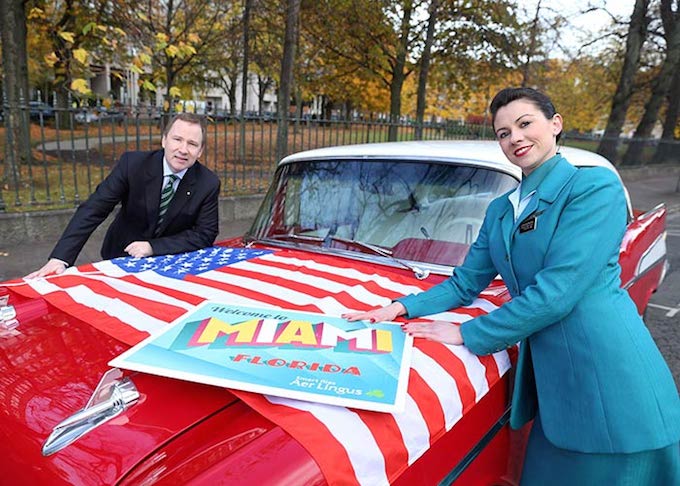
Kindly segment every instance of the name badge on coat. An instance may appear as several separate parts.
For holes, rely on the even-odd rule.
[[[520,234],[523,233],[535,230],[537,226],[538,216],[544,212],[542,211],[538,211],[533,213],[526,218],[521,222],[519,226],[519,230]]]

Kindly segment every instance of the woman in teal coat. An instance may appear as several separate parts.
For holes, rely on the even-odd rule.
[[[620,288],[619,248],[628,222],[624,191],[616,175],[604,168],[575,168],[558,153],[557,145],[562,129],[562,119],[547,96],[530,88],[507,88],[498,93],[491,104],[492,123],[503,152],[510,161],[521,168],[524,175],[519,188],[492,201],[478,236],[462,265],[456,268],[452,277],[425,292],[400,298],[387,307],[344,316],[350,320],[390,321],[399,316],[418,317],[469,304],[500,273],[513,299],[494,311],[459,325],[445,322],[404,324],[403,329],[411,335],[466,347],[478,355],[487,355],[521,342],[512,400],[511,427],[518,428],[534,418],[522,475],[522,485],[680,485],[680,398],[669,370],[627,292]]]

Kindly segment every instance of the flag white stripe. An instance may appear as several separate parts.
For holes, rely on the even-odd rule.
[[[77,303],[107,314],[126,323],[134,323],[133,327],[141,331],[152,333],[161,329],[167,326],[167,322],[152,317],[140,311],[134,307],[119,299],[115,298],[110,298],[96,293],[84,285],[78,285],[64,289],[53,284],[44,279],[34,279],[27,282],[32,288],[43,295],[59,291],[64,291]]]
[[[152,289],[148,287],[138,285],[115,277],[111,277],[100,275],[88,275],[88,279],[99,281],[108,285],[120,293],[129,295],[182,308],[187,311],[195,308],[195,306],[179,299],[174,298],[163,293]]]
[[[478,308],[483,310],[488,313],[489,313],[498,308],[498,306],[494,304],[490,301],[482,298],[477,298],[469,305],[463,308]]]
[[[499,372],[499,376],[503,376],[507,370],[511,368],[512,365],[510,361],[510,357],[507,351],[503,350],[492,355],[496,363]]]
[[[280,397],[265,395],[266,399],[271,402],[311,413],[314,417],[326,426],[333,437],[341,444],[348,454],[357,479],[360,484],[369,486],[378,485],[388,485],[389,481],[386,474],[384,457],[370,430],[360,418],[357,413],[343,407],[288,399]]]
[[[448,431],[462,416],[463,407],[461,398],[459,394],[455,379],[436,361],[426,354],[414,347],[412,354],[412,360],[411,367],[417,371],[438,397],[440,405],[444,414],[445,426]]]
[[[319,299],[301,292],[274,284],[255,278],[246,277],[215,271],[208,271],[201,276],[219,282],[227,283],[248,289],[252,289],[265,294],[275,296],[278,298],[299,306],[308,305],[314,305],[319,308],[322,312],[331,315],[337,315],[347,310],[347,308],[330,295]]]
[[[418,293],[422,290],[418,287],[399,283],[377,274],[367,274],[353,268],[343,268],[317,262],[313,260],[303,260],[293,257],[282,256],[275,254],[267,254],[259,259],[300,266],[336,275],[366,283],[369,282],[374,282],[382,288],[404,295],[411,293]]]
[[[120,271],[120,276],[131,275],[143,282],[164,287],[173,289],[186,294],[196,296],[208,300],[217,300],[249,306],[258,306],[275,307],[266,302],[248,298],[213,287],[183,280],[181,280],[157,274],[151,271],[140,272],[135,274],[129,274],[110,262],[100,262],[94,265],[109,275],[114,276]],[[143,285],[138,287],[145,288]]]
[[[477,356],[470,352],[465,346],[459,345],[450,345],[446,344],[445,347],[453,354],[461,360],[466,370],[466,373],[475,391],[475,402],[477,402],[489,391],[489,385],[486,376],[486,369]]]
[[[303,280],[305,284],[333,293],[346,292],[358,301],[366,303],[369,302],[375,305],[387,305],[391,303],[391,299],[384,297],[380,297],[369,291],[361,285],[352,286],[340,283],[324,278],[311,275],[303,274],[295,270],[288,270],[247,261],[232,266],[245,270],[260,273],[274,275],[288,280],[299,281]]]

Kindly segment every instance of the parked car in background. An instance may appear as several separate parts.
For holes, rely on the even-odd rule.
[[[282,159],[252,227],[244,237],[219,242],[215,247],[181,255],[105,261],[70,269],[58,276],[27,282],[20,280],[0,284],[5,301],[0,313],[0,468],[13,484],[210,484],[251,485],[396,484],[517,485],[528,428],[511,432],[508,428],[511,369],[516,353],[515,347],[489,356],[474,356],[463,347],[415,339],[405,408],[403,412],[383,413],[271,397],[142,373],[111,370],[107,363],[135,343],[208,300],[335,315],[385,304],[405,293],[422,291],[447,278],[464,257],[476,237],[490,201],[517,186],[521,171],[506,160],[496,142],[452,142],[409,142],[332,147],[295,154]],[[628,198],[629,225],[621,247],[622,285],[629,291],[641,313],[665,275],[665,206],[644,213],[633,210]],[[498,278],[471,305],[424,318],[463,321],[496,308],[511,299],[504,283]],[[617,172],[606,159],[586,151],[564,148],[561,153],[582,171],[597,165]]]
[[[83,109],[75,113],[74,118],[76,122],[81,123],[92,123],[98,121],[100,118],[98,111],[87,109]]]
[[[29,113],[30,119],[35,120],[50,118],[54,117],[54,111],[52,107],[46,103],[38,101],[29,101]]]

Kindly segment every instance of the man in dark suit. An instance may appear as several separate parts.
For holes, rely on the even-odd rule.
[[[40,269],[26,276],[30,278],[62,273],[68,266],[73,264],[90,235],[120,202],[121,208],[107,232],[101,248],[101,255],[105,260],[122,256],[142,257],[191,251],[212,245],[218,233],[218,199],[221,183],[215,174],[197,161],[203,151],[206,134],[203,119],[195,114],[183,113],[174,117],[165,129],[162,139],[163,150],[147,152],[125,152],[112,171],[85,202],[80,205],[51,254],[48,262]]]

